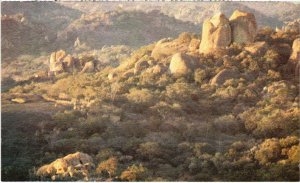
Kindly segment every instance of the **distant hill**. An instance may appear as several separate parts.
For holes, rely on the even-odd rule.
[[[2,29],[2,58],[11,57],[16,56],[22,54],[32,54],[50,50],[55,49],[56,45],[51,44],[55,41],[57,35],[57,31],[69,25],[71,21],[81,16],[81,12],[55,3],[49,2],[1,2],[1,11],[2,19],[1,17]]]
[[[47,36],[46,29],[45,25],[31,22],[21,14],[16,15],[6,16],[1,18],[1,25],[2,23],[1,31],[2,35],[1,39],[2,43],[1,48],[2,54],[2,58],[11,57],[20,54],[28,52],[35,53],[42,51],[40,48],[47,45],[46,36]]]
[[[89,3],[67,2],[62,2],[61,4],[68,7],[72,8],[77,9],[83,12],[105,12],[115,10],[137,10],[147,12],[154,10],[158,10],[163,13],[170,16],[174,17],[180,20],[192,22],[198,24],[202,24],[203,20],[207,18],[211,15],[221,11],[227,15],[227,16],[231,14],[233,10],[238,9],[254,13],[256,17],[259,26],[260,25],[269,26],[274,27],[282,25],[283,21],[289,21],[299,17],[300,8],[299,4],[296,4],[288,2],[214,2],[188,3],[184,2],[170,3],[172,2],[156,3],[147,2],[139,3],[123,3],[119,2],[113,3]]]
[[[185,31],[196,32],[200,32],[200,26],[187,22],[182,21],[165,15],[156,10],[147,13],[139,11],[114,11],[103,13],[93,13],[84,15],[72,22],[69,26],[58,33],[58,41],[66,45],[63,47],[72,47],[78,36],[80,41],[86,43],[87,46],[94,48],[100,48],[105,45],[127,45],[135,47],[151,43],[165,37],[173,37],[178,36],[178,34]]]

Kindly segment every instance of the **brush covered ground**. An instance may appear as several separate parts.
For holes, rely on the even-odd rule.
[[[135,49],[125,46],[106,47],[98,50],[69,51],[75,57],[82,55],[91,55],[99,62],[97,70],[91,73],[64,72],[53,77],[38,73],[36,77],[29,74],[48,69],[47,62],[43,57],[22,57],[24,61],[33,61],[34,66],[22,70],[28,77],[17,80],[10,78],[10,72],[2,84],[5,88],[1,95],[2,105],[2,180],[53,180],[126,181],[299,181],[299,155],[300,151],[299,140],[299,81],[287,62],[291,54],[293,41],[300,37],[299,32],[277,32],[269,27],[258,31],[254,42],[265,41],[268,46],[261,51],[255,53],[245,50],[245,45],[235,43],[226,48],[227,56],[200,54],[195,40],[200,40],[200,36],[194,33],[183,33],[173,39],[166,39]],[[48,174],[44,176],[37,176],[37,168],[78,151],[88,154],[92,159],[94,166],[83,176],[63,176]],[[176,75],[169,72],[169,67],[174,50],[166,48],[162,54],[157,47],[161,44],[177,45],[180,49],[181,54],[185,54],[197,63],[184,75]],[[239,73],[216,79],[216,75],[225,70]],[[16,62],[14,67],[22,67],[22,62]]]
[[[6,180],[28,180],[29,176],[34,179],[33,168],[50,162],[61,156],[78,151],[85,152],[94,158],[96,165],[108,161],[117,161],[112,165],[116,166],[110,177],[103,171],[92,170],[90,176],[102,180],[109,178],[116,180],[141,180],[156,181],[161,180],[206,181],[224,180],[231,181],[254,180],[284,181],[283,180],[297,181],[299,177],[298,165],[299,161],[299,145],[298,134],[299,130],[298,83],[293,74],[284,72],[283,57],[274,49],[270,48],[262,56],[255,56],[243,51],[241,45],[231,45],[232,61],[224,63],[223,59],[199,55],[195,52],[191,54],[198,59],[201,66],[183,77],[176,77],[167,72],[143,72],[127,77],[123,74],[134,68],[135,62],[141,59],[168,65],[170,58],[154,61],[150,54],[155,45],[148,45],[137,50],[117,67],[107,67],[96,73],[76,74],[61,73],[54,80],[34,81],[11,88],[8,92],[2,93],[2,164],[2,177]],[[224,68],[236,68],[241,74],[240,78],[230,79],[220,86],[210,85],[211,78]],[[76,106],[61,105],[45,104],[41,96],[47,96],[57,100],[76,101]],[[193,35],[184,32],[176,41],[190,41]],[[25,104],[17,104],[11,101],[12,97],[24,99]],[[110,81],[107,75],[112,72],[119,73]],[[284,41],[290,45],[294,35],[290,35]],[[270,36],[270,31],[259,35],[264,38]],[[269,41],[274,43],[277,39],[270,39]],[[103,170],[110,167],[101,166]],[[9,129],[21,128],[15,131]],[[125,176],[127,170],[129,175]]]

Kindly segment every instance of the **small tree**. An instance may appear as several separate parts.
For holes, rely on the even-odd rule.
[[[146,171],[146,169],[140,164],[139,166],[135,165],[133,165],[129,167],[124,171],[122,172],[121,177],[120,175],[121,180],[126,181],[137,181],[142,180]]]
[[[118,163],[116,158],[114,157],[109,158],[108,160],[101,162],[98,166],[96,170],[96,173],[101,174],[106,173],[108,174],[110,178],[115,175],[115,174],[117,170]]]

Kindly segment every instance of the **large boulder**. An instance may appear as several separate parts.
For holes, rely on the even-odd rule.
[[[298,38],[294,40],[292,48],[292,53],[290,57],[290,60],[296,61],[300,61],[300,38]]]
[[[49,66],[49,71],[55,74],[60,73],[58,72],[63,72],[64,70],[63,64],[63,60],[66,55],[65,51],[61,50],[59,50],[59,51],[51,53],[50,57]]]
[[[210,83],[212,85],[220,85],[224,84],[227,80],[232,79],[236,79],[240,77],[240,74],[238,70],[232,69],[223,69],[223,70],[219,72],[216,76],[213,77]]]
[[[250,13],[243,12],[238,10],[236,10],[232,15],[229,20],[230,20],[230,24],[232,32],[232,41],[238,43],[250,43],[254,42],[254,37],[255,39],[257,29],[257,25],[256,20],[254,14]]]
[[[193,68],[194,64],[194,60],[189,56],[183,53],[177,53],[172,56],[172,57],[169,68],[171,73],[175,75],[180,76],[185,75],[191,72]]]
[[[51,177],[56,176],[61,178],[68,177],[80,176],[87,177],[90,169],[94,166],[93,159],[87,154],[79,152],[75,152],[77,153],[67,155],[67,156],[58,159],[49,164],[45,165],[41,167],[37,170],[37,176],[46,177]]]
[[[210,19],[205,20],[203,24],[202,35],[202,37],[200,45],[200,53],[207,54],[208,54],[212,53],[221,49],[223,49],[231,43],[231,28],[229,24],[229,20],[226,18],[224,14],[220,13],[214,16]]]
[[[292,48],[292,53],[290,57],[287,65],[286,66],[286,72],[290,74],[291,73],[293,73],[297,78],[300,74],[300,38],[298,38],[294,40]]]

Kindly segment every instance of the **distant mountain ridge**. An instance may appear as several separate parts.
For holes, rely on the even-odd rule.
[[[295,18],[299,17],[300,8],[300,4],[295,4],[291,2],[202,2],[196,3],[180,2],[174,3],[170,2],[156,3],[149,2],[137,3],[123,3],[119,2],[101,3],[93,3],[89,2],[85,3],[71,2],[61,2],[62,5],[76,9],[86,13],[89,12],[105,12],[115,10],[137,10],[147,12],[154,10],[158,10],[163,13],[170,16],[174,17],[180,20],[201,24],[205,18],[209,18],[210,15],[215,13],[222,12],[228,16],[233,12],[233,10],[237,9],[253,13],[255,14],[258,24],[268,26],[274,27],[282,25],[283,21],[290,21]]]
[[[121,44],[136,47],[151,43],[165,37],[173,37],[178,36],[179,33],[187,31],[194,32],[200,32],[200,26],[187,22],[181,21],[163,14],[156,10],[147,13],[139,11],[112,11],[104,13],[93,13],[84,15],[74,21],[66,28],[58,32],[58,40],[63,42],[61,44],[67,44],[66,47],[72,46],[77,38],[82,42],[93,48],[100,48],[105,45],[117,45]]]

